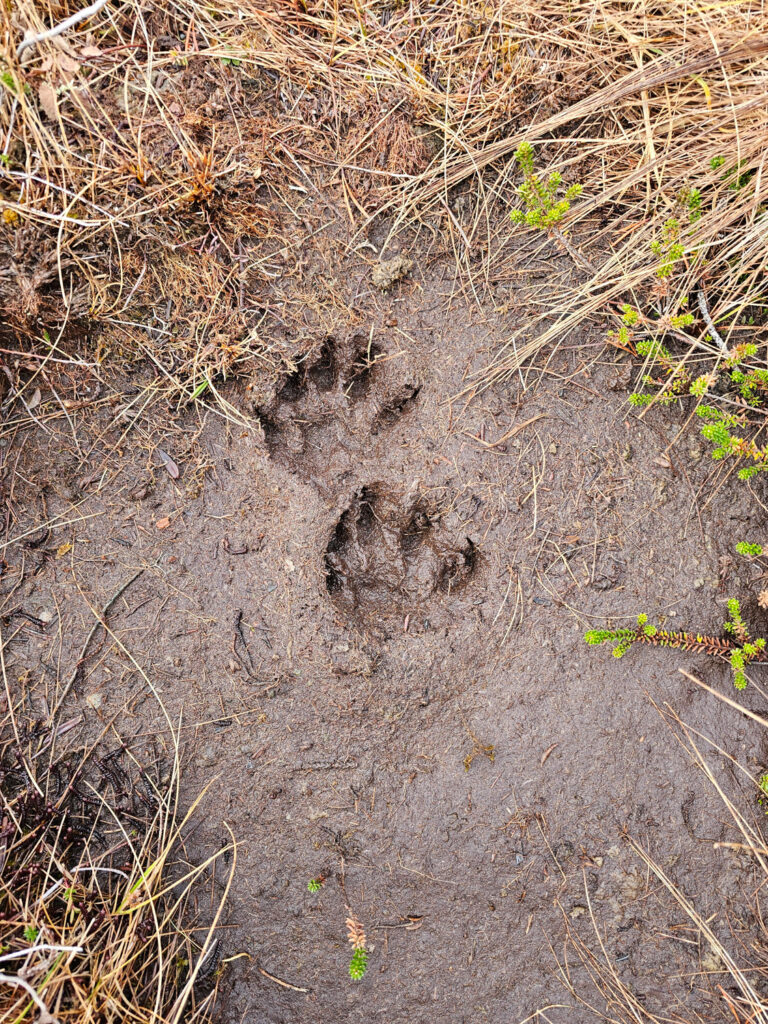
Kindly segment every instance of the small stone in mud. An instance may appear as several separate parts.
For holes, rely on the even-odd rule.
[[[213,743],[209,743],[202,748],[197,758],[197,762],[200,767],[208,767],[214,764],[217,760],[219,756],[219,749],[217,745]]]
[[[383,291],[387,291],[394,284],[405,276],[411,269],[414,261],[399,255],[388,260],[382,261],[372,270],[372,284]]]

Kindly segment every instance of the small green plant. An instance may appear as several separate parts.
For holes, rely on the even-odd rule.
[[[745,670],[751,662],[767,662],[766,640],[762,638],[751,639],[742,617],[738,600],[732,598],[728,603],[728,619],[723,627],[727,637],[721,638],[681,631],[665,631],[648,623],[647,615],[641,613],[637,619],[637,627],[631,628],[589,630],[585,634],[585,641],[591,645],[612,644],[614,657],[621,659],[633,645],[639,643],[678,648],[688,651],[699,651],[715,656],[725,657],[732,667],[734,687],[741,690],[748,684]]]
[[[728,186],[731,191],[739,191],[747,185],[755,173],[754,171],[749,171],[742,173],[741,169],[744,165],[746,161],[740,160],[721,175],[721,180],[725,182],[729,182]],[[710,169],[717,170],[724,166],[726,159],[723,155],[712,158],[710,161]]]
[[[39,935],[39,929],[33,926],[29,925],[24,928],[24,932],[23,932],[25,940],[30,943],[34,943]]]
[[[758,797],[758,802],[764,809],[766,814],[768,814],[768,808],[766,808],[766,804],[768,801],[768,772],[762,773],[757,782],[760,793]]]
[[[678,201],[688,212],[688,216],[691,223],[697,222],[701,217],[702,196],[699,189],[686,187],[682,189],[678,196]]]
[[[349,966],[349,976],[354,980],[361,980],[367,971],[368,951],[366,947],[367,940],[363,925],[348,908],[350,916],[346,920],[348,938],[353,950]]]
[[[733,433],[734,428],[743,428],[746,424],[746,416],[742,413],[729,413],[712,406],[703,404],[697,408],[697,413],[706,423],[701,432],[703,437],[713,444],[712,458],[718,460],[728,457],[747,458],[752,460],[752,464],[742,468],[738,472],[739,479],[748,480],[760,472],[768,469],[768,446],[761,447],[753,440]]]
[[[367,970],[368,953],[363,947],[353,952],[349,966],[349,974],[351,979],[356,980],[361,980],[364,976]]]
[[[644,340],[634,343],[631,328],[643,319],[641,313],[626,305],[623,309],[622,325],[617,332],[609,332],[609,339],[613,344],[646,358],[652,365],[653,372],[643,375],[643,385],[654,390],[631,393],[628,400],[634,407],[644,407],[656,402],[667,405],[685,396],[703,399],[717,383],[729,382],[738,388],[743,404],[751,408],[764,408],[768,403],[768,370],[758,367],[744,367],[744,361],[756,355],[758,348],[755,343],[743,343],[729,349],[719,368],[692,378],[684,361],[675,359],[667,347],[657,340]],[[747,480],[768,468],[768,445],[760,446],[753,440],[733,432],[748,425],[746,412],[727,412],[708,404],[700,404],[695,412],[705,422],[701,430],[702,436],[713,445],[711,455],[716,461],[730,457],[751,460],[752,464],[739,470],[739,479]],[[691,314],[683,313],[670,318],[668,325],[677,329],[687,326],[694,320]]]
[[[0,72],[0,83],[14,95],[19,95],[19,87],[13,74],[9,69],[5,69]],[[25,95],[29,95],[31,91],[30,86],[26,83],[22,83],[22,89]]]
[[[651,363],[657,375],[660,371],[668,377],[666,382],[651,373],[643,375],[643,383],[649,387],[666,388],[663,392],[657,394],[652,392],[634,392],[629,397],[630,404],[636,407],[646,406],[655,401],[665,404],[670,404],[683,395],[690,394],[698,382],[693,380],[684,363],[674,358],[669,350],[658,339],[640,340],[635,345],[635,352]],[[687,313],[669,319],[673,327],[686,326],[692,322],[693,316]],[[621,347],[627,347],[632,338],[627,337],[627,343]]]
[[[655,273],[658,279],[669,278],[675,266],[683,257],[685,248],[681,240],[681,227],[678,218],[669,218],[662,227],[661,237],[652,241],[650,245],[651,252],[660,261]]]
[[[536,174],[534,166],[534,150],[530,143],[522,141],[515,154],[515,158],[523,172],[524,180],[517,190],[525,208],[511,211],[510,216],[513,223],[543,230],[551,229],[557,227],[569,210],[573,200],[581,194],[583,185],[576,183],[566,186],[561,175],[557,170],[544,179]]]
[[[307,886],[308,891],[314,893],[320,891],[324,883],[322,879],[318,878],[313,878],[308,881]]]
[[[740,542],[735,545],[737,553],[746,557],[760,557],[763,553],[763,548],[761,544],[757,543],[744,542]]]

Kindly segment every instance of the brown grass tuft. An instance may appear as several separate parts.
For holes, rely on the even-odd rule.
[[[704,207],[674,292],[686,295],[705,283],[713,322],[729,344],[745,336],[744,310],[765,301],[768,106],[768,14],[745,0],[700,7],[688,0],[641,8],[612,1],[598,6],[550,0],[535,7],[520,0],[473,0],[443,4],[373,0],[217,0],[217,4],[109,4],[65,33],[16,53],[22,39],[81,9],[71,0],[53,6],[22,0],[0,14],[5,59],[0,107],[1,174],[0,303],[5,321],[38,336],[42,328],[85,314],[107,331],[113,355],[151,359],[162,383],[185,399],[216,393],[213,383],[233,374],[280,367],[288,322],[265,299],[285,274],[298,278],[318,228],[317,201],[345,210],[354,232],[383,214],[392,232],[421,223],[454,254],[463,277],[479,291],[516,280],[521,256],[507,217],[519,179],[511,156],[522,138],[536,142],[541,165],[584,183],[584,198],[573,207],[566,230],[596,268],[552,277],[543,293],[521,298],[513,336],[470,389],[504,379],[589,316],[605,316],[618,302],[645,298],[655,265],[649,246],[685,188],[701,188]],[[709,162],[721,155],[749,181],[737,192]],[[714,355],[704,320],[698,320],[699,343]],[[556,254],[558,242],[530,240]],[[457,191],[469,187],[467,201],[457,204]]]
[[[177,747],[171,766],[144,767],[130,748],[119,745],[109,752],[101,743],[84,747],[67,743],[76,720],[56,725],[43,721],[22,723],[7,691],[10,709],[0,724],[0,1017],[5,1021],[37,1020],[43,1024],[111,1024],[178,1024],[182,1021],[210,1021],[218,980],[218,940],[213,937],[222,906],[214,906],[202,922],[193,911],[193,893],[221,852],[195,868],[182,855],[183,838],[195,807],[182,817],[178,807],[179,764]],[[170,769],[170,778],[162,780],[160,771]],[[234,842],[225,852],[237,852]]]

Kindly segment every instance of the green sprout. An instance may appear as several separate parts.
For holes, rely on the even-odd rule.
[[[669,277],[677,262],[681,260],[685,251],[684,246],[680,240],[681,230],[680,221],[676,218],[669,218],[662,227],[661,238],[651,242],[651,251],[660,261],[656,271],[656,276],[661,280]]]
[[[614,658],[622,658],[633,645],[641,643],[706,653],[727,658],[732,668],[734,686],[738,689],[744,689],[748,682],[745,670],[752,661],[767,662],[766,640],[762,638],[752,639],[742,618],[738,600],[732,598],[728,603],[728,619],[724,625],[725,639],[682,631],[667,631],[648,624],[647,615],[639,614],[636,628],[604,629],[595,629],[587,631],[584,638],[588,644],[595,646],[607,643],[612,645]]]
[[[368,951],[364,948],[354,949],[349,966],[349,974],[351,979],[356,980],[361,980],[364,976],[367,970]]]
[[[718,461],[728,457],[751,458],[752,464],[738,470],[738,477],[743,480],[748,480],[760,472],[768,470],[768,446],[760,447],[755,441],[733,433],[733,428],[745,426],[745,418],[743,414],[728,413],[709,405],[700,405],[697,409],[697,414],[707,422],[701,431],[703,437],[714,446],[710,456]]]
[[[757,543],[740,542],[736,544],[736,551],[741,555],[747,557],[760,557],[763,553],[763,548],[761,544]]]
[[[511,211],[510,216],[512,223],[542,230],[554,228],[560,223],[568,212],[572,202],[582,193],[582,185],[578,183],[565,186],[561,173],[554,171],[545,179],[536,174],[534,167],[534,150],[530,143],[522,141],[515,154],[515,158],[523,172],[524,180],[517,190],[525,208]]]
[[[307,887],[308,891],[313,893],[318,892],[322,887],[323,883],[320,879],[315,878],[308,880]]]
[[[731,191],[739,191],[748,184],[755,171],[748,171],[741,174],[741,169],[744,165],[746,161],[742,159],[724,172],[721,176],[721,181],[725,182],[729,182],[728,186]],[[719,169],[725,165],[726,161],[726,157],[721,155],[710,159],[710,167],[713,171]]]
[[[758,779],[757,784],[761,794],[758,797],[758,803],[765,808],[766,814],[768,814],[768,810],[765,806],[768,796],[768,772],[764,772]]]

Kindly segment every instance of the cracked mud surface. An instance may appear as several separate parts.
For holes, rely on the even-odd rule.
[[[109,614],[113,636],[97,646],[74,690],[73,707],[98,731],[114,716],[132,736],[163,754],[165,722],[123,645],[152,680],[175,722],[181,714],[187,802],[213,778],[188,845],[190,858],[206,856],[221,846],[224,820],[243,843],[222,937],[224,958],[245,951],[223,977],[224,1019],[296,1024],[330,1020],[516,1022],[546,1006],[549,1020],[577,1024],[592,1019],[558,979],[553,953],[563,956],[567,926],[596,950],[590,906],[612,966],[650,1012],[713,1013],[726,977],[662,886],[654,883],[622,837],[629,834],[649,851],[723,936],[733,927],[752,942],[748,894],[755,881],[749,857],[712,844],[737,838],[717,796],[660,714],[666,703],[755,772],[768,760],[765,737],[677,672],[683,666],[729,694],[728,671],[702,657],[639,649],[620,662],[583,644],[584,627],[647,613],[657,621],[718,631],[728,593],[756,591],[750,572],[731,559],[726,540],[748,515],[749,495],[710,484],[707,460],[670,446],[686,414],[673,408],[635,420],[611,386],[627,375],[626,356],[579,337],[549,360],[547,374],[487,390],[470,403],[448,401],[503,342],[509,324],[492,309],[447,305],[451,276],[440,265],[358,309],[332,332],[318,329],[311,349],[260,398],[250,427],[198,411],[149,410],[126,442],[113,405],[76,420],[78,452],[67,423],[18,434],[1,449],[8,523],[3,547],[5,611],[21,608],[49,626],[17,619],[4,656],[9,679],[50,687],[73,670],[97,609],[140,567],[146,569]],[[347,901],[365,927],[372,951],[365,981],[350,983],[344,925]],[[722,784],[744,807],[755,807],[747,780],[729,769]],[[574,988],[598,1004],[585,970],[571,966]],[[246,416],[253,412],[245,387],[232,386],[226,396]],[[180,465],[174,481],[154,450],[157,443]],[[259,966],[309,993],[282,988],[259,972]],[[763,711],[761,693],[750,688],[744,701]],[[36,691],[28,690],[29,715],[40,714]],[[58,516],[49,537],[39,533],[45,517]],[[306,891],[309,878],[326,878],[318,894]],[[760,624],[754,600],[744,610]]]

